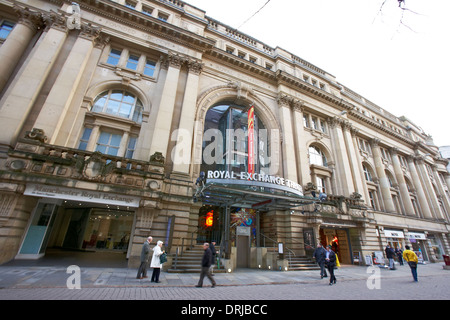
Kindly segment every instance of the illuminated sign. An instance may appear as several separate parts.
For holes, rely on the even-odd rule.
[[[213,211],[209,211],[206,215],[206,219],[205,224],[207,227],[212,227],[213,225]]]
[[[262,173],[252,173],[244,172],[236,173],[232,171],[216,170],[208,170],[207,173],[207,181],[226,184],[240,184],[264,187],[283,190],[283,191],[287,191],[298,195],[303,196],[303,190],[301,186],[297,183],[291,180],[280,177],[279,176],[269,175]]]
[[[248,112],[248,173],[253,174],[255,171],[254,150],[254,108],[255,107],[251,106]]]

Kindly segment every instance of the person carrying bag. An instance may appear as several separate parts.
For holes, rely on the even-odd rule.
[[[414,281],[417,282],[418,282],[417,273],[417,268],[418,258],[416,254],[412,251],[411,251],[409,246],[407,244],[405,247],[406,250],[403,253],[403,258],[408,264],[410,266]]]

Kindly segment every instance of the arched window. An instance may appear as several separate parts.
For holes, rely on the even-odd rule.
[[[371,173],[369,169],[364,165],[363,164],[363,168],[365,179],[366,181],[373,182],[372,174]]]
[[[250,108],[226,102],[221,102],[211,107],[206,114],[204,130],[203,157],[202,171],[213,170],[223,170],[232,171],[237,173],[244,172],[268,173],[270,165],[270,138],[265,126],[258,115],[258,108]],[[253,123],[253,129],[251,134],[249,128],[249,123]],[[249,150],[250,145],[253,145],[253,150]]]
[[[94,102],[92,109],[93,112],[104,113],[120,117],[129,119],[138,123],[142,123],[142,116],[143,106],[141,101],[133,94],[129,92],[123,90],[111,89],[112,90],[105,91],[98,95]]]
[[[309,149],[309,154],[310,164],[314,164],[316,165],[323,166],[327,167],[327,160],[325,155],[321,150],[321,149],[315,146],[310,146]]]

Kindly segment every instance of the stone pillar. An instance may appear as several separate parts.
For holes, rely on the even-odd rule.
[[[337,182],[338,180],[339,185],[337,187],[337,194],[345,196],[349,196],[355,191],[350,164],[343,131],[341,125],[343,124],[343,120],[336,117],[334,117],[328,120],[330,130],[332,146],[336,162],[336,168],[335,172],[338,177]]]
[[[416,157],[417,169],[422,182],[422,186],[424,190],[432,215],[436,219],[444,219],[439,204],[437,200],[437,195],[432,184],[430,179],[430,175],[427,169],[423,156]]]
[[[356,137],[357,129],[353,129],[352,132],[353,145],[355,152],[356,160],[356,164],[358,168],[359,172],[359,178],[361,181],[362,189],[362,193],[360,192],[361,196],[362,194],[362,199],[368,204],[370,203],[370,199],[368,189],[365,180],[363,165],[363,160],[362,162],[361,156],[358,145],[358,142]]]
[[[366,200],[366,190],[364,182],[363,184],[363,179],[361,162],[358,158],[356,149],[357,143],[354,137],[357,131],[349,122],[345,122],[343,126],[343,130],[344,134],[346,148],[348,152],[348,157],[349,159],[351,172],[355,189],[355,191],[361,195],[362,200]]]
[[[192,146],[194,130],[195,116],[197,98],[199,82],[199,76],[202,70],[203,66],[200,62],[193,60],[188,62],[189,73],[188,75],[181,113],[179,127],[175,137],[171,137],[177,141],[173,149],[172,157],[173,163],[173,171],[189,175],[192,155]]]
[[[311,182],[310,170],[310,166],[308,158],[308,150],[306,142],[307,138],[306,139],[305,132],[303,122],[303,110],[301,102],[295,102],[293,106],[294,114],[294,133],[295,131],[294,140],[296,145],[297,155],[297,168],[299,177],[298,183],[303,186],[310,182]],[[327,186],[327,190],[331,191],[330,186]]]
[[[399,186],[400,193],[402,200],[406,213],[406,215],[411,216],[415,216],[415,213],[406,182],[404,176],[404,175],[398,155],[398,148],[391,148],[390,151],[396,179]]]
[[[385,167],[381,155],[381,151],[379,145],[378,146],[379,140],[377,139],[372,139],[371,142],[372,150],[377,176],[379,180],[380,189],[384,205],[386,212],[397,212],[391,195],[390,188],[390,184],[385,172]]]
[[[68,56],[54,84],[51,89],[37,118],[33,127],[43,129],[49,139],[48,143],[54,144],[73,98],[94,46],[94,41],[100,35],[100,30],[88,25],[82,25],[80,34]]]
[[[437,170],[437,166],[433,164],[432,168],[433,172],[433,177],[437,186],[437,190],[440,194],[436,196],[441,199],[442,206],[445,207],[441,209],[441,211],[445,208],[445,212],[441,212],[442,217],[444,219],[448,222],[450,222],[449,216],[450,210],[450,203],[445,191],[444,185],[439,174]]]
[[[48,27],[41,40],[36,46],[31,57],[23,68],[21,73],[8,92],[0,102],[2,116],[0,119],[0,126],[2,129],[0,135],[0,144],[7,145],[11,145],[15,144],[30,111],[60,51],[67,36],[67,30],[64,17],[54,13],[51,13],[44,16],[44,20]]]
[[[0,48],[0,93],[4,88],[5,86],[33,37],[37,33],[38,28],[42,26],[42,19],[40,13],[32,12],[27,8],[23,9],[18,7],[14,7],[15,12],[19,15],[19,20]]]
[[[167,155],[167,150],[171,132],[170,133],[178,84],[180,69],[184,60],[181,56],[171,53],[170,52],[167,58],[162,65],[168,69],[163,90],[162,90],[160,103],[156,118],[154,130],[150,147],[150,155],[152,155],[156,152],[161,152],[165,158]]]
[[[415,190],[417,191],[418,200],[423,216],[428,219],[432,219],[432,214],[427,200],[424,192],[423,187],[416,169],[416,166],[414,162],[414,156],[410,154],[407,158],[409,168],[413,182]]]
[[[291,111],[290,104],[291,98],[284,94],[279,94],[277,101],[279,106],[280,117],[280,121],[283,132],[282,150],[283,164],[283,169],[284,177],[292,181],[298,181],[296,155],[294,141],[294,135],[292,123]]]

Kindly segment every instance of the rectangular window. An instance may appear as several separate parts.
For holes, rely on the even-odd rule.
[[[119,62],[119,60],[122,52],[120,51],[122,50],[112,49],[111,50],[108,56],[107,63],[116,66]]]
[[[127,148],[126,152],[125,157],[130,159],[132,158],[136,147],[137,137],[130,137]]]
[[[82,136],[80,140],[79,146],[78,149],[82,150],[86,150],[87,146],[92,130],[92,128],[85,128]]]
[[[169,17],[167,14],[159,13],[158,15],[158,19],[163,21],[167,21]]]
[[[152,16],[153,9],[149,7],[144,6],[142,9],[142,13],[143,13],[149,16]]]
[[[114,134],[106,132],[101,132],[99,139],[98,139],[96,151],[98,151],[104,154],[110,155],[117,156],[122,136],[119,134]]]
[[[156,63],[152,61],[147,59],[145,65],[143,74],[147,76],[152,77],[154,76],[155,69],[156,67]]]
[[[134,70],[137,70],[137,68],[139,60],[139,56],[131,54],[130,54],[128,58],[127,65],[126,63],[126,68]]]
[[[309,119],[308,115],[303,115],[303,121],[304,127],[305,127],[309,128],[310,124],[309,126]]]
[[[10,23],[10,22],[5,21],[1,24],[0,29],[0,39],[6,39],[8,35],[9,35],[12,30],[14,26],[14,23]]]

